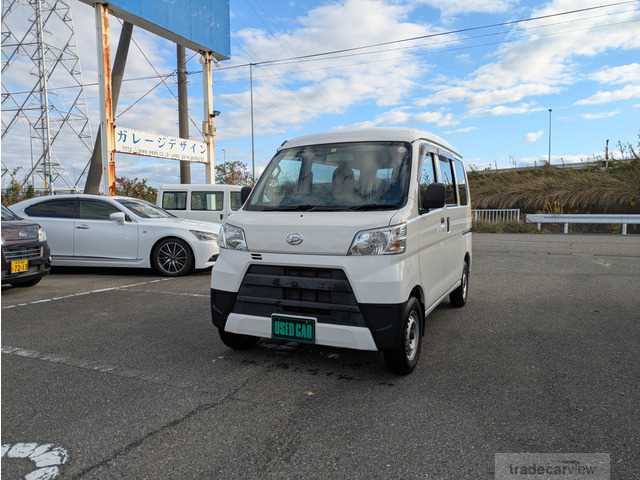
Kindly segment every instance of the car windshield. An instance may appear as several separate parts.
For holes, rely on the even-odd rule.
[[[170,218],[175,216],[163,209],[143,200],[125,199],[117,199],[116,201],[140,217],[145,218]]]
[[[8,208],[3,205],[2,208],[2,215],[1,219],[4,221],[18,220],[21,218],[16,215]]]
[[[406,203],[411,165],[411,147],[409,143],[393,142],[359,142],[308,146],[285,149],[276,154],[261,177],[245,209],[254,210],[284,211],[289,210],[312,211],[372,210],[377,209],[398,209]]]

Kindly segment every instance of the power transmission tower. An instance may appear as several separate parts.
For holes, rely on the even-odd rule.
[[[27,184],[53,192],[57,187],[76,188],[85,173],[88,158],[92,150],[92,135],[87,106],[84,99],[84,82],[75,37],[71,8],[66,0],[5,0],[2,7],[2,125],[3,163],[21,169],[21,185]],[[30,142],[23,142],[26,136]]]

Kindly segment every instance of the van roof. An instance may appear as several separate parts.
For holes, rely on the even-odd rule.
[[[460,157],[461,156],[447,141],[438,136],[431,133],[409,128],[370,128],[368,129],[344,130],[338,130],[327,133],[306,135],[287,140],[280,146],[280,149],[310,145],[353,142],[376,141],[390,141],[411,142],[422,139],[448,151]]]
[[[210,191],[214,190],[223,191],[238,191],[243,187],[239,185],[215,184],[164,184],[160,186],[159,190],[165,191],[170,190],[174,190],[183,191],[187,190],[196,191]]]

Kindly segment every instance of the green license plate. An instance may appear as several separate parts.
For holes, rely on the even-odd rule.
[[[298,342],[311,343],[315,343],[315,329],[316,319],[308,317],[300,317],[276,314],[272,314],[272,338],[276,338],[290,340]]]

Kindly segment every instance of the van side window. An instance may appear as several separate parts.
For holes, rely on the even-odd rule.
[[[224,192],[207,192],[201,191],[197,192],[195,191],[191,193],[191,210],[196,210],[200,211],[204,210],[211,211],[219,211],[223,210],[223,202]]]
[[[186,210],[187,192],[171,192],[167,191],[163,193],[162,204],[162,208],[169,210]]]
[[[456,205],[457,203],[455,190],[455,186],[453,180],[453,174],[451,162],[448,158],[444,157],[439,157],[440,167],[440,175],[441,173],[440,183],[444,184],[445,188],[445,205]]]
[[[462,163],[459,159],[453,160],[455,167],[455,180],[457,185],[458,191],[459,205],[468,205],[468,196],[466,180],[464,167]]]
[[[242,206],[241,197],[241,193],[238,191],[231,191],[230,194],[230,209],[234,211],[240,209]]]
[[[433,154],[429,152],[427,152],[422,156],[421,160],[419,178],[419,193],[418,198],[420,211],[422,212],[422,208],[421,201],[423,196],[423,192],[428,188],[428,186],[436,181]]]

